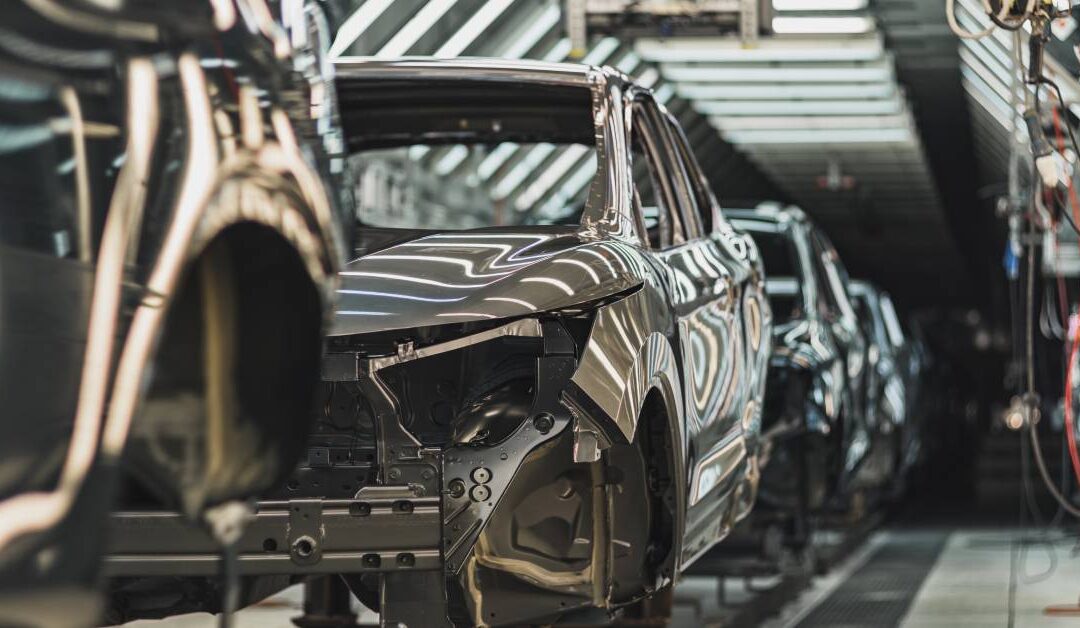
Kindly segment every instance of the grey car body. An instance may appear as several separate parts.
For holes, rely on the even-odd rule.
[[[310,422],[294,420],[316,394],[324,328],[331,319],[338,271],[346,256],[340,205],[325,192],[332,178],[305,100],[307,83],[295,80],[292,52],[261,1],[98,3],[72,1],[8,2],[0,11],[0,380],[4,408],[0,428],[0,625],[88,625],[97,619],[105,527],[114,500],[163,502],[196,522],[222,502],[253,497],[294,466]]]
[[[876,428],[866,410],[868,383],[868,347],[862,324],[852,304],[845,271],[833,247],[801,209],[766,206],[751,210],[728,210],[734,224],[757,238],[764,257],[768,291],[776,319],[773,336],[774,347],[763,430],[770,442],[776,444],[763,471],[763,497],[787,507],[797,503],[798,478],[801,473],[810,473],[809,507],[820,508],[830,499],[844,498],[848,490],[863,481],[860,476],[871,457]],[[799,457],[809,452],[812,459],[805,471],[800,468]]]
[[[540,154],[548,165],[583,155],[585,187],[541,224],[526,224],[546,197],[541,194],[488,226],[439,229],[439,207],[457,192],[445,184],[423,205],[430,223],[387,227],[369,216],[358,237],[358,256],[343,269],[339,308],[323,368],[324,396],[306,464],[280,490],[268,495],[240,548],[240,570],[247,574],[343,573],[364,604],[379,608],[386,625],[523,624],[614,612],[670,585],[684,567],[722,538],[750,508],[756,491],[760,412],[770,345],[771,315],[754,243],[726,222],[675,121],[645,90],[609,68],[491,60],[345,61],[337,62],[337,87],[350,151],[359,158],[384,148],[413,150],[419,163],[452,163],[456,146],[481,147],[477,163],[508,152],[499,173],[506,174]],[[172,559],[113,561],[119,573],[199,573],[204,564],[173,555]],[[373,164],[358,195],[363,203],[381,169]],[[477,168],[469,159],[452,168]],[[557,182],[573,180],[573,166]],[[657,206],[640,204],[654,194]]]
[[[852,295],[865,312],[864,320],[871,343],[869,363],[873,376],[870,392],[870,406],[877,416],[880,431],[894,434],[892,439],[894,459],[893,476],[898,485],[918,458],[920,446],[920,431],[914,411],[918,401],[916,395],[921,366],[917,349],[906,337],[890,295],[870,282],[857,280],[852,282]]]

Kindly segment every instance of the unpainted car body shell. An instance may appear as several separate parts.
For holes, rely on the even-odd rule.
[[[0,241],[0,273],[29,264],[18,284],[6,281],[0,291],[0,308],[42,313],[31,325],[11,325],[6,315],[0,330],[0,376],[6,383],[27,382],[6,404],[3,423],[5,476],[28,460],[9,455],[8,447],[34,454],[32,479],[0,489],[0,622],[85,623],[94,617],[103,525],[115,495],[121,457],[141,423],[139,414],[158,343],[169,328],[167,316],[182,286],[208,254],[243,230],[284,256],[265,267],[298,279],[293,295],[311,294],[314,317],[296,339],[313,338],[306,352],[318,359],[319,315],[329,318],[344,248],[340,206],[325,190],[331,181],[319,151],[302,152],[300,144],[308,139],[307,107],[285,108],[259,100],[257,88],[281,102],[302,102],[304,89],[292,81],[288,46],[262,1],[205,3],[178,9],[166,3],[110,8],[103,4],[41,0],[0,9],[0,71],[7,91],[0,99],[12,128],[41,131],[25,102],[62,103],[64,126],[51,129],[73,143],[75,254],[31,248],[30,241]],[[43,405],[23,396],[34,392],[36,372],[26,366],[60,359],[72,364]],[[171,495],[200,510],[214,501],[258,490],[260,482],[237,478],[234,486],[217,486],[218,495]],[[53,201],[3,211],[7,220],[60,213],[62,195]],[[63,322],[52,311],[54,290],[74,297]],[[266,470],[293,464],[284,450],[265,456]],[[6,146],[4,151],[35,150],[53,140],[41,133],[34,142]],[[55,440],[42,443],[26,425],[55,427]],[[36,343],[40,354],[18,364],[9,361]],[[261,250],[253,244],[249,258],[257,259]],[[254,271],[247,279],[268,280]]]

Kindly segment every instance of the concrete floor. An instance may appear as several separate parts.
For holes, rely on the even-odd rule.
[[[900,626],[904,628],[947,628],[969,626],[1008,626],[1010,564],[1016,564],[1015,626],[1019,628],[1062,627],[1080,625],[1080,615],[1060,616],[1047,615],[1046,608],[1076,604],[1080,595],[1080,562],[1076,538],[1036,531],[1028,533],[984,529],[952,531],[940,555],[922,584]],[[893,531],[879,531],[845,561],[815,582],[763,626],[767,628],[792,628],[873,555]],[[726,600],[743,602],[749,595],[745,581],[730,579],[721,584],[716,578],[695,577],[686,579],[679,587],[672,628],[721,624],[701,620],[718,612],[719,586],[723,586]],[[299,585],[236,615],[235,628],[291,628],[290,619],[300,614],[302,591]],[[126,624],[132,628],[209,628],[217,624],[214,618],[203,613],[155,621],[143,621]],[[372,622],[377,618],[366,610],[360,619]],[[768,587],[767,580],[751,584]]]
[[[1016,571],[1015,626],[1025,628],[1073,626],[1080,624],[1080,615],[1064,616],[1047,615],[1046,608],[1057,606],[1076,605],[1080,594],[1080,556],[1076,556],[1076,539],[1038,531],[1027,533],[979,530],[953,532],[934,568],[924,582],[903,624],[903,628],[942,628],[958,626],[1004,626],[1008,624],[1010,566],[1015,556]]]

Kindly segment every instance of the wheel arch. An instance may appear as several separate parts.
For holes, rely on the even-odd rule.
[[[323,335],[332,317],[337,276],[331,235],[324,233],[311,208],[290,178],[255,168],[240,167],[219,178],[186,241],[168,291],[155,292],[153,270],[145,297],[138,305],[121,359],[113,394],[128,402],[129,417],[109,416],[103,445],[115,464],[126,446],[149,485],[190,512],[264,488],[289,471],[307,437],[308,413],[318,379]],[[161,463],[146,444],[168,415],[153,416],[163,390],[174,394],[182,389],[201,394],[203,402],[187,405],[205,411],[204,421],[191,425],[205,430],[206,477],[191,490],[182,490],[174,469]],[[123,399],[132,375],[144,380],[135,400]],[[212,353],[220,354],[216,360],[193,360],[195,342],[203,347],[202,358]],[[223,317],[206,314],[212,300]],[[167,261],[163,251],[154,262],[156,271]],[[218,329],[217,341],[210,339],[211,329]],[[206,349],[221,344],[220,352]],[[120,433],[121,420],[128,429]],[[142,443],[128,447],[128,440]]]

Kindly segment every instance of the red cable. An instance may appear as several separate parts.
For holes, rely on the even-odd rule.
[[[1078,198],[1077,193],[1073,184],[1073,178],[1070,178],[1068,186],[1070,205],[1074,221],[1080,224],[1080,198]],[[1057,107],[1053,107],[1052,110],[1053,123],[1059,152],[1064,154],[1065,148],[1064,137],[1062,131]]]
[[[1073,389],[1072,385],[1073,363],[1076,357],[1078,347],[1080,347],[1080,329],[1076,329],[1068,359],[1065,386],[1065,395],[1064,412],[1066,432],[1066,442],[1075,477],[1080,486],[1080,454],[1077,449],[1073,412]]]
[[[1073,410],[1073,396],[1072,375],[1074,370],[1073,366],[1080,343],[1080,324],[1073,330],[1073,337],[1071,347],[1068,353],[1068,358],[1066,368],[1064,413],[1066,432],[1066,443],[1077,484],[1080,485],[1080,453],[1077,449]],[[1068,188],[1071,209],[1075,220],[1080,221],[1080,205],[1074,185],[1074,178],[1070,176]],[[1064,140],[1058,113],[1058,107],[1054,106],[1052,110],[1054,128],[1060,151],[1064,154]]]

